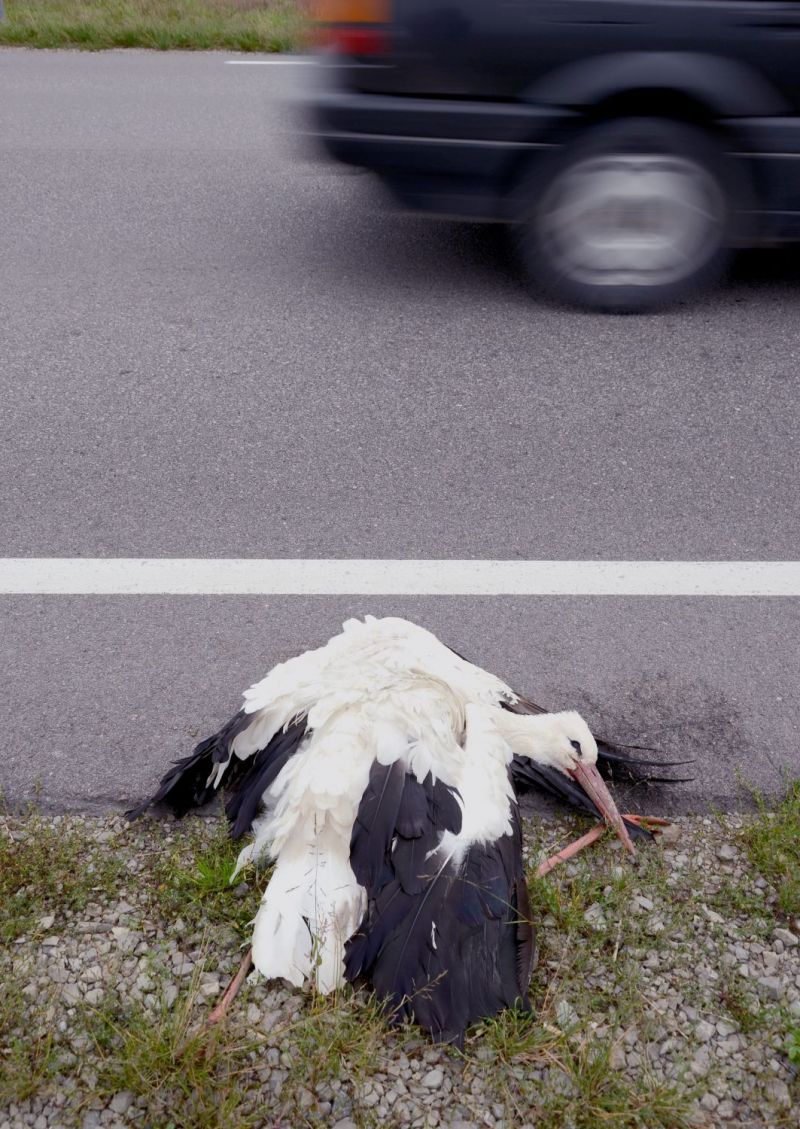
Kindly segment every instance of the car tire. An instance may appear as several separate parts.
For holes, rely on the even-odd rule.
[[[743,191],[737,172],[714,139],[696,127],[659,118],[625,118],[599,123],[537,165],[521,186],[517,244],[527,273],[541,287],[559,301],[609,312],[646,312],[690,297],[717,281],[730,259],[734,222]]]

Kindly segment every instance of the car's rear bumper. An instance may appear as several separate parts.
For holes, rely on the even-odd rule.
[[[519,209],[512,190],[521,168],[530,167],[539,155],[561,145],[582,120],[580,112],[533,104],[422,98],[352,92],[328,88],[317,92],[310,103],[312,131],[326,152],[336,160],[376,171],[405,206],[437,214],[488,220],[514,220]],[[746,225],[755,239],[800,239],[800,117],[735,119],[721,123],[732,141],[730,155],[745,166],[755,189],[752,222]]]
[[[457,101],[324,91],[311,102],[312,130],[326,152],[336,160],[376,171],[403,202],[417,209],[478,219],[504,219],[504,191],[515,169],[532,154],[558,144],[563,129],[578,116],[566,110],[522,104]]]

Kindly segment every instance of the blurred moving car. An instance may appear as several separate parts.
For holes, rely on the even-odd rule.
[[[607,310],[647,310],[684,298],[719,278],[734,247],[800,238],[800,3],[765,0],[323,0],[317,7],[321,43],[319,88],[312,97],[313,130],[333,158],[376,171],[402,205],[430,213],[515,224],[522,261],[532,277],[560,300]]]

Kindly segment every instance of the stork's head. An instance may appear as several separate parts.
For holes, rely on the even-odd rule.
[[[584,719],[575,711],[525,716],[525,722],[532,723],[531,730],[533,746],[528,754],[538,763],[556,768],[569,775],[573,775],[578,766],[595,766],[597,758],[597,745]],[[522,716],[518,714],[518,720],[522,720]]]
[[[597,756],[597,744],[583,718],[574,710],[559,713],[528,715],[506,714],[502,722],[505,736],[514,752],[529,757],[539,765],[555,769],[574,779],[593,801],[606,823],[613,828],[628,850],[635,853],[628,831],[612,797],[596,766]]]

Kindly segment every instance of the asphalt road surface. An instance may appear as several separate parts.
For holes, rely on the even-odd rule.
[[[315,161],[299,138],[292,100],[310,81],[306,65],[227,65],[225,55],[30,52],[0,51],[0,523],[3,557],[448,558],[522,560],[798,560],[799,259],[795,250],[746,254],[727,285],[693,306],[642,318],[602,317],[551,307],[526,293],[502,230],[389,215],[371,178]],[[368,612],[412,617],[549,708],[580,708],[597,730],[695,758],[694,783],[637,799],[655,812],[741,806],[747,799],[736,774],[772,793],[800,766],[798,699],[800,600],[775,597],[587,597],[169,596],[1,595],[4,717],[0,786],[7,800],[86,809],[123,805],[151,789],[164,767],[238,708],[240,691],[276,661],[327,639],[347,616]]]

